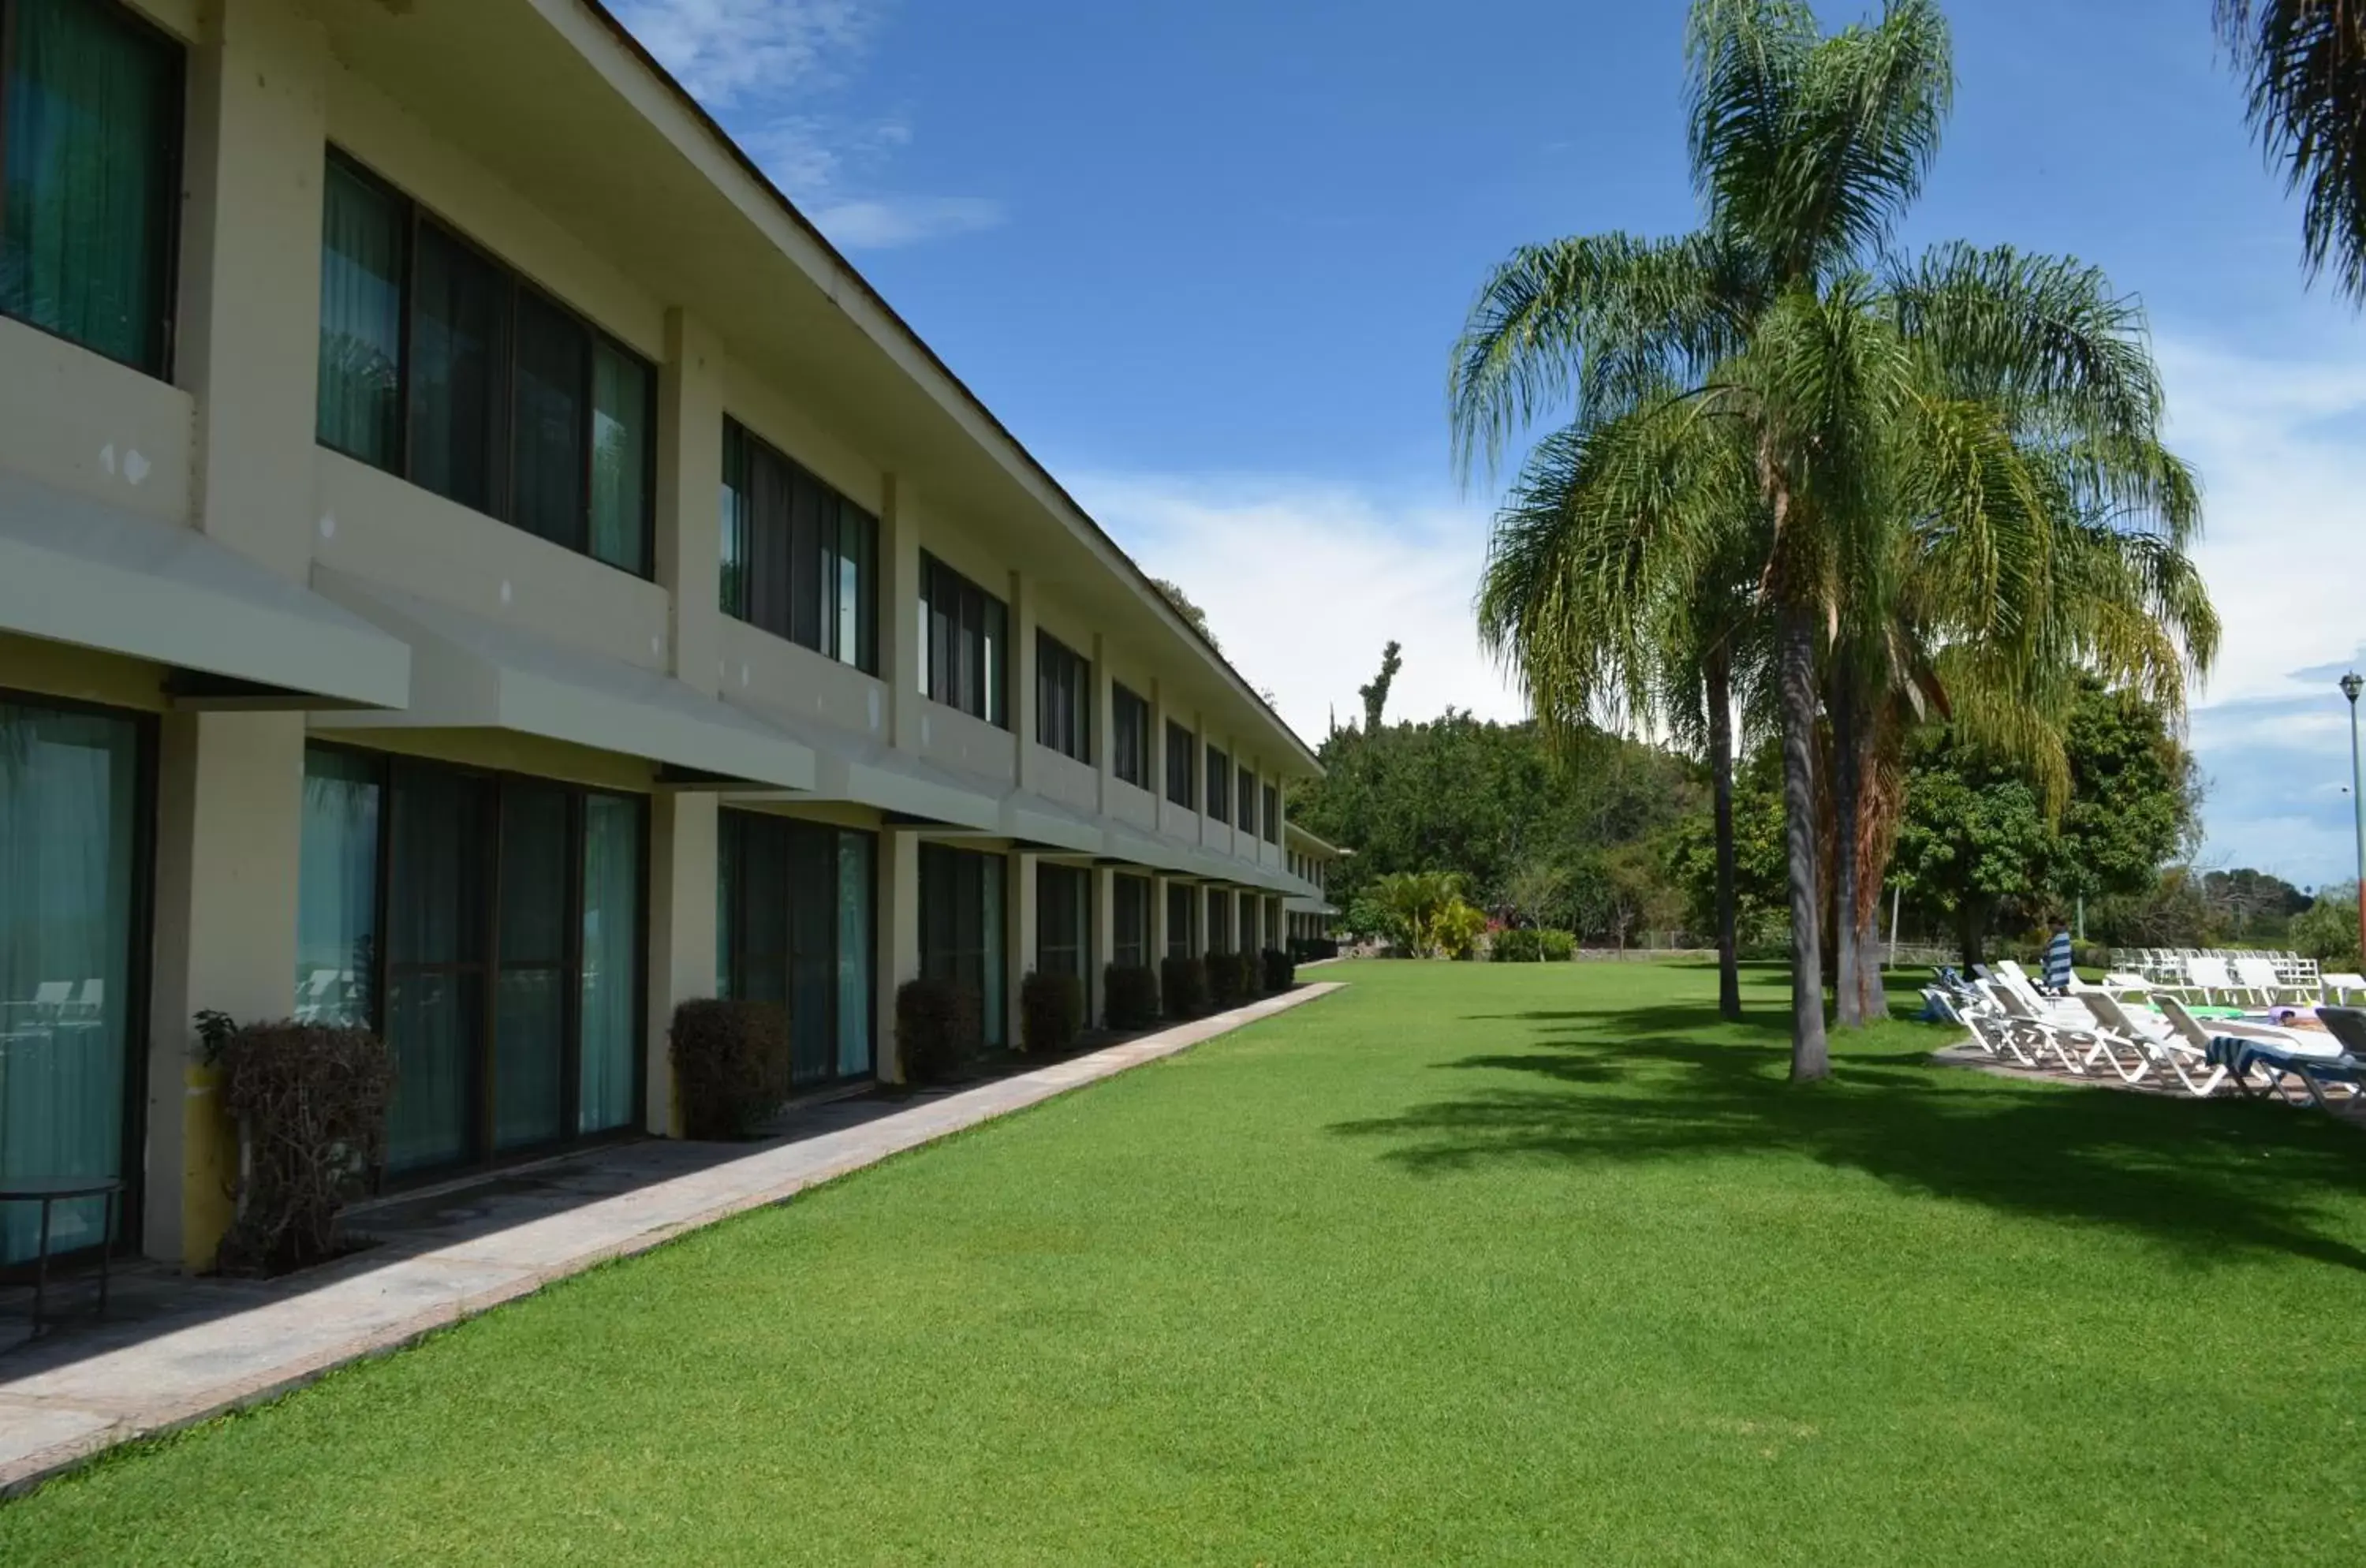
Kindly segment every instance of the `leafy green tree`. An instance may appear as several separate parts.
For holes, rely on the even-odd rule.
[[[1694,0],[1688,30],[1692,165],[1707,219],[1699,234],[1666,242],[1607,234],[1515,252],[1482,289],[1457,351],[1450,397],[1459,457],[1496,458],[1507,438],[1566,402],[1576,419],[1529,455],[1509,516],[1557,527],[1561,544],[1524,553],[1560,569],[1530,572],[1495,617],[1532,693],[1612,659],[1642,669],[1667,598],[1747,542],[1774,646],[1769,676],[1781,745],[1793,966],[1793,1077],[1826,1076],[1816,753],[1827,705],[1842,771],[1834,857],[1841,909],[1861,903],[1858,823],[1865,705],[1918,673],[1894,652],[1902,623],[1923,649],[1955,648],[2004,725],[2087,659],[2120,668],[2159,649],[2124,607],[2188,614],[2200,592],[2181,550],[2196,516],[2191,476],[2158,446],[2162,396],[2136,310],[2093,270],[2065,260],[1948,245],[1917,261],[1892,259],[1888,243],[1927,176],[1954,92],[1948,29],[1934,0],[1889,0],[1878,20],[1825,37],[1808,6],[1788,0]],[[1839,929],[1842,1021],[1862,1010],[1853,913]]]
[[[1388,698],[1395,678],[1402,667],[1401,643],[1392,639],[1384,646],[1381,666],[1373,682],[1359,688],[1364,712],[1364,731],[1368,734],[1375,733],[1380,728]]]
[[[2286,938],[2297,953],[2317,959],[2328,971],[2360,973],[2359,898],[2356,882],[2322,887],[2313,904],[2291,919]]]

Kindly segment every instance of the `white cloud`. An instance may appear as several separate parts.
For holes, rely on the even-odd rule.
[[[1311,744],[1319,742],[1334,712],[1343,724],[1360,714],[1358,688],[1371,680],[1389,639],[1403,642],[1404,665],[1391,690],[1391,716],[1425,719],[1450,705],[1502,720],[1520,717],[1524,705],[1478,645],[1471,608],[1486,538],[1486,508],[1441,498],[1381,498],[1353,487],[1280,478],[1189,479],[1088,472],[1069,478],[1072,491],[1152,575],[1174,580],[1204,610],[1227,655],[1253,686],[1272,691],[1279,714]]]
[[[848,249],[886,248],[998,226],[1007,216],[1002,203],[986,197],[896,194],[876,189],[884,167],[914,139],[912,125],[899,116],[851,118],[828,110],[828,100],[851,83],[896,0],[627,0],[617,8],[620,19],[731,133],[782,189],[801,204],[835,243]]]
[[[2192,742],[2208,781],[2205,858],[2216,863],[2256,865],[2307,885],[2349,875],[2355,848],[2344,785],[2349,777],[2348,712],[2333,681],[2341,669],[2366,657],[2366,332],[2349,332],[2314,360],[2265,359],[2196,339],[2166,333],[2158,348],[2170,392],[2171,441],[2203,473],[2207,536],[2195,553],[2225,627],[2220,661],[2193,714]]]
[[[843,59],[862,50],[887,6],[879,0],[625,0],[615,8],[620,20],[710,111],[727,107],[749,96],[771,96],[833,76]]]
[[[832,242],[845,249],[884,249],[991,228],[1004,221],[1005,211],[999,203],[987,198],[908,197],[867,198],[831,203],[810,212],[814,221]]]

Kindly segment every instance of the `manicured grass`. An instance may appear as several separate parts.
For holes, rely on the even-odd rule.
[[[1715,1020],[1712,974],[1697,967],[1362,965],[1322,972],[1353,987],[1279,1020],[575,1281],[254,1412],[107,1461],[0,1510],[0,1562],[258,1562],[2188,1563],[2366,1562],[2366,1134],[2277,1105],[2178,1103],[1918,1066],[1943,1034],[1897,1023],[1846,1046],[1831,1084],[1786,1086],[1775,976],[1752,975],[1747,1026]]]

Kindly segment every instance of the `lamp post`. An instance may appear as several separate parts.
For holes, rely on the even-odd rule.
[[[2366,689],[2366,682],[2354,671],[2342,677],[2339,685],[2350,706],[2352,737],[2353,773],[2351,791],[2356,825],[2359,880],[2358,892],[2361,953],[2366,955],[2366,795],[2361,795],[2361,785],[2366,785],[2366,773],[2361,773],[2359,731],[2358,705],[2361,689]]]

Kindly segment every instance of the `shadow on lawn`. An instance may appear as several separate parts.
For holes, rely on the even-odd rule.
[[[1755,1152],[1786,1152],[1871,1175],[1894,1187],[2019,1213],[2135,1231],[2203,1259],[2257,1251],[2282,1252],[2366,1271],[2366,1253],[2322,1226],[2338,1202],[2366,1192],[2366,1142],[2356,1128],[2287,1105],[2175,1100],[2096,1089],[2064,1089],[1921,1065],[1922,1053],[1944,1041],[1938,1032],[1894,1024],[1836,1055],[1831,1082],[1797,1088],[1786,1081],[1787,1033],[1771,1022],[1728,1023],[1710,1007],[1661,1007],[1625,1011],[1553,1011],[1511,1015],[1534,1026],[1537,1049],[1476,1055],[1439,1065],[1442,1071],[1526,1075],[1549,1086],[1490,1089],[1415,1107],[1398,1116],[1335,1124],[1334,1133],[1387,1142],[1384,1159],[1420,1173],[1537,1160],[1580,1164],[1692,1159]]]

